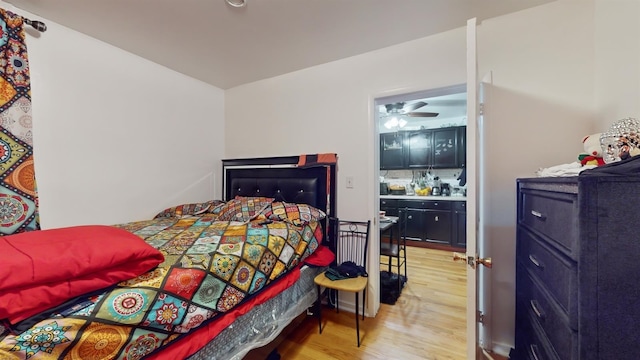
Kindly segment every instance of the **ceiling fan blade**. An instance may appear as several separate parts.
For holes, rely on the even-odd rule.
[[[412,112],[405,114],[406,116],[413,117],[436,117],[440,114],[439,113],[429,112]]]
[[[420,101],[415,103],[403,106],[402,111],[406,113],[412,112],[413,111],[417,109],[427,105],[427,103],[425,102]]]
[[[385,106],[384,104],[387,113],[390,113],[394,111],[395,109],[395,104],[386,104]]]

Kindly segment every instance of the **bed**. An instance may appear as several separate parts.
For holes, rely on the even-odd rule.
[[[313,305],[315,298],[313,279],[322,267],[327,259],[317,256],[326,248],[326,216],[335,214],[335,163],[301,162],[299,157],[223,160],[223,200],[172,207],[157,215],[154,219],[110,226],[89,226],[66,229],[44,230],[25,238],[6,237],[5,248],[15,253],[12,273],[0,271],[0,316],[5,326],[0,337],[0,359],[165,359],[241,359],[249,350],[269,343],[291,321]],[[52,255],[51,235],[72,245],[98,243],[90,258],[91,268],[51,271],[53,264],[46,255],[41,264],[31,251]],[[112,247],[117,249],[132,247],[144,253],[133,259],[127,252],[121,265],[106,256],[105,265],[100,265],[100,256]],[[83,250],[69,247],[59,255],[67,258],[64,263],[79,262],[77,254]],[[35,234],[39,249],[22,247],[32,242]],[[56,271],[64,274],[62,279],[51,278]],[[24,273],[22,282],[15,280],[17,272]],[[22,256],[29,259],[24,265],[17,259]],[[27,269],[27,263],[32,271],[18,271],[14,269]],[[108,265],[109,272],[100,273]],[[50,294],[51,289],[61,290]]]

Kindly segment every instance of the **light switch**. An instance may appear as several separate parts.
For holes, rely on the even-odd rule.
[[[353,188],[354,186],[354,181],[353,177],[349,176],[347,176],[346,179],[346,187],[349,188]]]

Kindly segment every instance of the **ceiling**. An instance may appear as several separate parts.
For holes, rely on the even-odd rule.
[[[418,113],[430,112],[439,114],[433,117],[413,117],[402,114],[402,110],[399,114],[388,112],[385,105],[379,105],[378,110],[379,128],[380,132],[390,132],[400,130],[413,130],[422,127],[427,128],[449,126],[462,122],[466,125],[467,103],[466,92],[456,92],[451,94],[441,95],[437,95],[411,100],[411,97],[406,99],[398,99],[397,101],[402,101],[406,107],[411,108],[413,104],[422,102],[427,104],[415,109],[411,112]],[[401,128],[396,126],[389,128],[384,126],[386,122],[395,117],[399,120],[402,119],[407,123]],[[395,100],[389,104],[399,104]]]
[[[248,0],[245,7],[233,8],[221,0],[59,0],[52,1],[31,0],[4,0],[20,9],[75,30],[222,89],[226,89],[416,39],[437,33],[465,26],[467,19],[477,17],[478,21],[546,3],[553,0],[273,0]]]

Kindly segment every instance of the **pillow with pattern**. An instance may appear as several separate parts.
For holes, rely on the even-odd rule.
[[[218,214],[222,211],[226,204],[226,202],[221,202],[221,203],[214,205],[209,208],[208,212],[214,214]]]
[[[323,219],[327,216],[323,211],[312,206],[305,204],[278,202],[273,202],[270,207],[266,208],[263,213],[268,219],[288,222],[297,226],[301,226],[314,220],[318,221]]]
[[[237,196],[223,205],[212,210],[218,215],[217,219],[221,221],[233,221],[246,222],[251,220],[260,213],[274,201],[274,198],[262,197],[245,197]]]
[[[220,204],[224,204],[223,200],[212,200],[206,202],[200,203],[184,204],[168,208],[157,214],[154,218],[179,217],[190,215],[198,215],[206,212]]]

